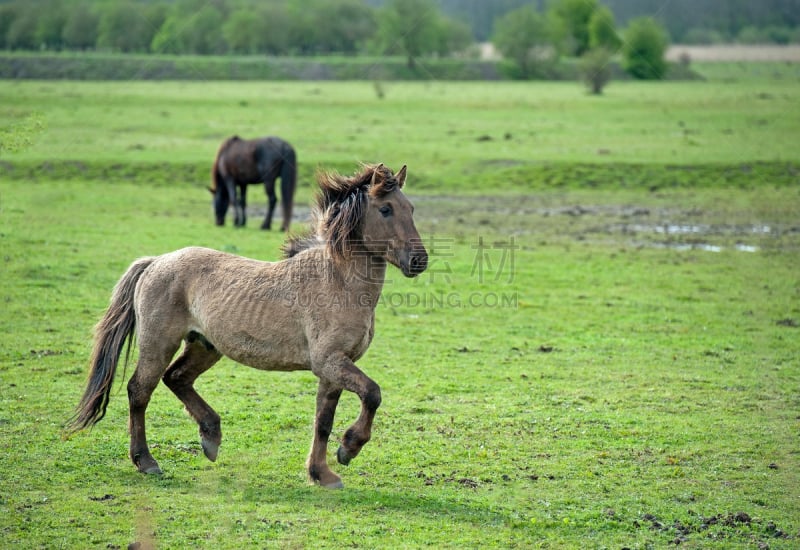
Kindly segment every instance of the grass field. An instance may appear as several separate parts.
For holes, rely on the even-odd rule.
[[[66,175],[98,178],[113,177],[151,179],[206,185],[210,162],[223,138],[236,133],[248,137],[269,134],[280,135],[295,145],[299,153],[303,187],[308,191],[316,166],[350,169],[355,162],[380,160],[391,166],[409,162],[419,189],[432,192],[507,190],[526,191],[544,181],[590,185],[595,175],[607,183],[649,187],[675,184],[683,178],[664,172],[663,166],[689,166],[710,171],[701,183],[684,174],[693,184],[710,185],[730,168],[751,167],[754,161],[771,163],[765,170],[797,162],[796,134],[800,119],[797,109],[798,87],[792,80],[751,80],[733,85],[726,82],[611,84],[605,96],[592,98],[576,83],[384,83],[384,99],[379,99],[371,82],[324,83],[175,83],[141,82],[111,83],[13,81],[0,83],[0,128],[4,128],[2,157],[28,178],[58,179]],[[574,176],[574,165],[587,165],[593,173]],[[744,179],[757,184],[758,168]],[[776,183],[797,180],[785,172]],[[654,181],[640,181],[643,174],[653,174]]]
[[[134,542],[161,548],[487,547],[708,548],[794,548],[800,539],[800,423],[800,217],[797,85],[784,80],[761,81],[745,78],[738,82],[611,84],[604,98],[587,97],[578,84],[389,84],[381,101],[370,83],[140,83],[0,82],[0,334],[0,538],[2,546],[34,548],[123,548]],[[307,484],[303,465],[310,441],[316,383],[309,373],[263,373],[224,360],[199,380],[198,389],[222,416],[224,437],[218,462],[204,459],[194,426],[170,391],[159,386],[148,411],[148,435],[164,476],[140,476],[128,461],[124,377],[119,375],[107,417],[90,432],[62,441],[61,428],[83,390],[93,326],[102,314],[115,281],[134,258],[199,244],[266,260],[278,259],[283,235],[256,230],[262,195],[253,188],[250,228],[213,227],[205,176],[219,141],[233,133],[282,135],[298,148],[303,181],[294,229],[301,230],[317,166],[353,171],[361,160],[410,165],[408,188],[432,261],[429,271],[411,282],[392,270],[377,312],[375,341],[360,365],[384,390],[372,440],[348,468],[336,466],[347,488],[328,492]],[[345,395],[337,413],[336,436],[358,413],[357,399]]]

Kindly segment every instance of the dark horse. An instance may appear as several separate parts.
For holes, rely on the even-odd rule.
[[[277,200],[275,192],[275,179],[280,176],[283,217],[282,230],[287,231],[291,222],[293,199],[296,183],[297,164],[295,151],[289,143],[277,137],[267,137],[250,140],[245,140],[236,135],[222,142],[212,168],[212,185],[209,189],[214,196],[214,207],[217,225],[224,225],[224,219],[230,203],[234,206],[234,226],[244,226],[246,222],[246,192],[248,184],[263,182],[268,199],[268,209],[261,229],[269,229]]]
[[[216,460],[222,435],[219,416],[192,387],[196,379],[224,356],[259,370],[310,370],[319,378],[313,440],[306,466],[310,479],[326,487],[342,487],[341,479],[329,468],[326,457],[335,411],[343,389],[356,393],[362,402],[357,421],[345,431],[336,455],[339,462],[346,466],[370,439],[374,415],[381,402],[380,387],[354,364],[367,350],[374,333],[375,308],[379,300],[388,263],[397,266],[407,278],[424,272],[429,258],[412,218],[413,207],[401,190],[406,178],[406,166],[395,174],[383,165],[367,166],[349,179],[335,174],[320,174],[313,236],[288,242],[285,260],[266,263],[196,246],[135,261],[115,286],[108,311],[97,326],[87,386],[70,427],[72,432],[93,425],[105,415],[119,358],[127,341],[137,338],[139,350],[138,364],[128,383],[130,446],[130,458],[141,473],[161,473],[160,467],[151,454],[145,434],[145,410],[160,380],[181,400],[198,425],[203,451],[210,460]],[[183,353],[174,357],[183,343]]]

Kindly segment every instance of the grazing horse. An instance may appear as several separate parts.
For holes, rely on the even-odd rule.
[[[413,206],[401,191],[406,177],[405,165],[396,174],[382,165],[367,165],[352,177],[320,173],[312,236],[292,239],[284,246],[285,259],[268,263],[203,248],[193,247],[135,261],[115,286],[109,308],[97,327],[87,386],[68,428],[68,434],[93,425],[104,417],[122,349],[136,337],[139,349],[138,363],[127,385],[129,402],[130,458],[141,473],[161,473],[148,447],[145,432],[145,412],[152,393],[161,379],[175,393],[198,425],[204,455],[214,462],[221,442],[220,417],[193,388],[194,380],[224,356],[252,368],[283,371],[310,370],[319,378],[313,439],[306,466],[310,479],[325,487],[342,488],[341,478],[327,466],[327,446],[339,397],[344,389],[356,393],[361,401],[360,417],[344,433],[336,455],[340,464],[347,465],[370,438],[373,418],[381,400],[380,387],[354,364],[366,352],[374,333],[374,313],[384,282],[387,263],[398,267],[406,277],[415,277],[427,268],[428,256],[412,218]],[[183,353],[173,359],[183,342]]]
[[[275,179],[280,176],[283,219],[281,230],[287,231],[291,222],[293,199],[296,183],[297,164],[295,151],[290,144],[278,137],[268,137],[245,141],[236,135],[224,141],[217,154],[212,169],[212,185],[209,189],[215,197],[213,201],[217,225],[224,225],[224,219],[230,203],[234,206],[234,226],[244,226],[246,222],[246,192],[248,184],[263,182],[268,200],[268,208],[261,229],[269,229],[277,200],[275,192]]]

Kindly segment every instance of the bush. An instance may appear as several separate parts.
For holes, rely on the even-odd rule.
[[[582,57],[580,67],[582,76],[589,90],[593,94],[598,95],[602,94],[602,90],[611,78],[611,54],[604,48],[596,48],[586,52]]]
[[[623,66],[628,73],[639,79],[660,79],[664,76],[667,66],[665,55],[668,43],[666,32],[653,18],[643,17],[632,20],[625,34],[625,40],[623,46]]]

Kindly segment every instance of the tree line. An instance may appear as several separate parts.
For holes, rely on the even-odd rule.
[[[604,0],[621,26],[627,26],[629,21],[646,16],[655,18],[667,31],[673,43],[777,43],[800,42],[800,0]],[[438,0],[444,12],[468,23],[478,41],[488,40],[492,33],[494,20],[508,12],[524,5],[534,5],[538,11],[545,12],[552,0]],[[386,0],[369,0],[376,5],[382,5]]]
[[[464,50],[470,43],[493,39],[499,19],[521,8],[543,15],[560,9],[561,0],[0,0],[0,48],[19,50],[93,50],[185,54],[229,54],[308,55],[336,53],[347,54],[406,54],[412,62],[417,55],[447,55]],[[800,0],[673,0],[665,4],[662,0],[604,0],[614,19],[624,25],[644,15],[652,15],[673,41],[695,43],[739,42],[743,43],[800,42]]]
[[[383,7],[374,7],[361,0],[99,0],[19,0],[0,4],[0,46],[13,50],[94,50],[120,52],[215,55],[224,54],[308,55],[331,54],[375,54],[444,55],[466,48],[473,40],[469,29],[465,24],[444,15],[432,0],[393,0]]]

